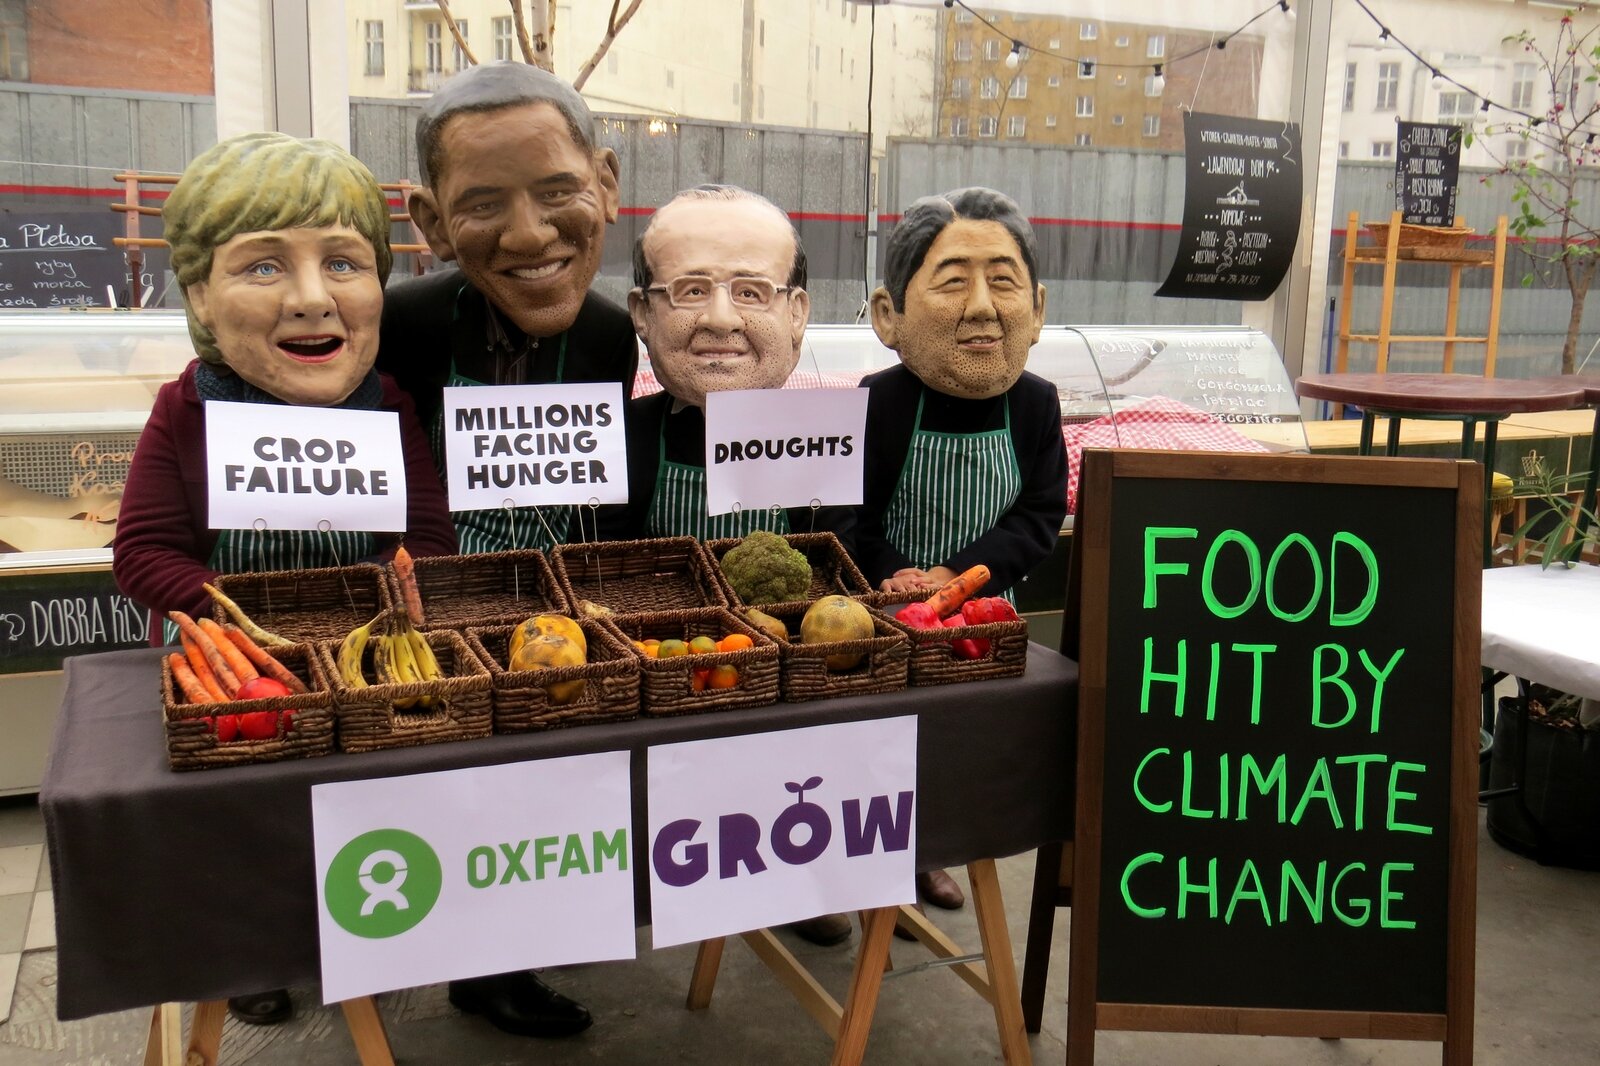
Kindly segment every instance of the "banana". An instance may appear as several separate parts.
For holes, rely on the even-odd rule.
[[[392,672],[392,654],[389,637],[380,634],[370,640],[372,651],[373,675],[379,684],[392,683],[394,679]]]
[[[369,687],[362,668],[362,659],[371,635],[371,621],[352,630],[342,642],[336,663],[342,680],[349,688],[360,688]]]
[[[414,659],[417,665],[421,680],[437,680],[445,675],[430,645],[420,632],[413,628],[408,628],[405,635],[411,646]]]

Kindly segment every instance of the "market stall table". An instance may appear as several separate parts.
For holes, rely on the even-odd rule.
[[[1303,375],[1295,384],[1301,398],[1326,400],[1358,408],[1363,412],[1359,454],[1371,455],[1374,421],[1380,415],[1389,419],[1386,455],[1397,455],[1402,418],[1442,419],[1462,422],[1461,459],[1472,459],[1477,424],[1484,424],[1483,462],[1486,501],[1491,492],[1498,423],[1510,414],[1571,409],[1583,402],[1584,390],[1577,385],[1443,373],[1331,373]],[[1485,509],[1484,566],[1491,560],[1490,513]]]
[[[168,770],[160,715],[158,650],[139,650],[68,659],[63,703],[41,793],[55,896],[59,966],[58,1013],[63,1020],[160,1003],[217,1001],[238,994],[317,981],[319,963],[310,786],[625,749],[631,753],[635,825],[645,827],[645,751],[652,745],[913,714],[919,716],[917,866],[924,871],[1012,855],[1070,835],[1076,665],[1046,648],[1031,644],[1024,677],[708,714],[624,722],[403,749],[184,773]],[[647,834],[634,833],[636,921],[649,922]]]

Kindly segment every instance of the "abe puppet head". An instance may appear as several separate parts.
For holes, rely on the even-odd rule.
[[[383,287],[391,267],[389,207],[371,172],[346,151],[329,141],[301,140],[279,133],[252,133],[224,140],[200,155],[187,167],[162,210],[173,269],[183,294],[191,337],[200,359],[217,367],[224,366],[255,387],[287,403],[320,406],[338,404],[351,394],[372,369],[377,351]]]
[[[933,390],[962,398],[979,399],[1000,395],[1012,387],[1023,372],[1030,347],[1039,339],[1045,315],[1045,289],[1037,280],[1037,256],[1032,228],[1014,200],[992,189],[973,187],[917,200],[906,210],[887,242],[884,284],[872,294],[872,325],[882,343],[896,351],[907,368]]]

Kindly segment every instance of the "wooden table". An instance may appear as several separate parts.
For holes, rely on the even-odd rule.
[[[926,870],[966,864],[971,873],[1002,1048],[1011,1062],[1027,1062],[1010,946],[992,860],[1071,836],[1076,665],[1052,651],[1030,644],[1025,676],[663,719],[651,718],[394,750],[184,773],[167,769],[159,708],[159,650],[147,649],[73,658],[65,663],[65,693],[40,799],[48,833],[58,932],[58,1015],[64,1020],[155,1004],[147,1062],[215,1063],[226,997],[262,989],[312,983],[320,972],[310,789],[317,784],[530,761],[600,751],[630,752],[635,827],[645,827],[645,757],[652,745],[914,714],[918,716],[917,867]],[[849,994],[839,1012],[834,1063],[859,1063],[867,1038],[897,909],[869,912]],[[362,1061],[370,1066],[392,1060],[371,1002],[354,1001],[345,1007]],[[634,834],[635,921],[649,921],[648,833]],[[186,1060],[181,1058],[178,1002],[199,1002]],[[226,906],[248,891],[251,907]],[[709,996],[704,966],[698,988]]]
[[[1442,419],[1462,422],[1461,459],[1472,459],[1478,424],[1485,426],[1482,453],[1486,502],[1491,492],[1498,422],[1513,414],[1572,409],[1584,402],[1585,390],[1578,385],[1554,381],[1490,378],[1474,375],[1431,373],[1382,374],[1376,373],[1304,374],[1296,383],[1297,394],[1303,398],[1325,400],[1358,408],[1363,412],[1359,454],[1372,455],[1374,422],[1379,415],[1389,418],[1386,454],[1393,457],[1398,451],[1402,418]],[[1490,533],[1491,513],[1486,506],[1484,518],[1484,565],[1489,566],[1493,545]]]

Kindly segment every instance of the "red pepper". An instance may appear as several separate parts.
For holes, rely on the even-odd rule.
[[[962,606],[962,613],[968,624],[981,624],[993,622],[1016,621],[1019,617],[1010,603],[1002,597],[987,597],[965,602]]]
[[[906,605],[897,612],[895,616],[897,620],[911,627],[921,629],[936,629],[941,627],[941,622],[937,615],[925,602],[915,602]]]
[[[989,651],[989,641],[975,638],[958,638],[951,641],[953,652],[957,658],[971,660],[983,658]],[[943,625],[947,628],[958,628],[969,624],[959,612],[944,620]]]

